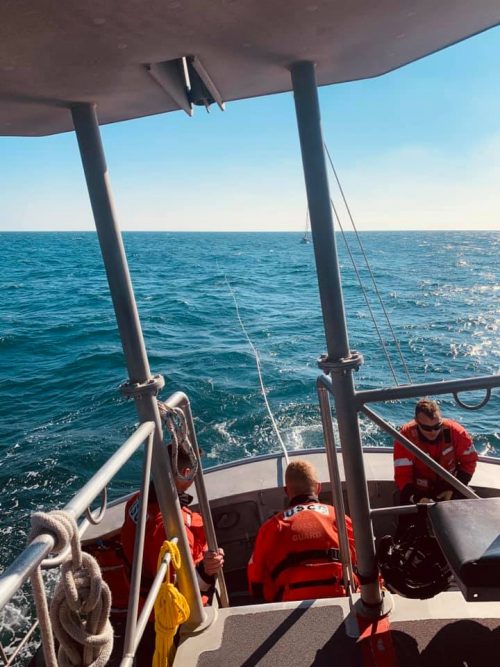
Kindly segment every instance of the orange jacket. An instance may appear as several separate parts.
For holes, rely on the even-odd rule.
[[[157,573],[157,560],[162,545],[166,538],[162,517],[157,500],[148,503],[148,508],[146,524],[145,543],[143,558],[142,582],[149,587]],[[185,499],[180,497],[183,518],[190,550],[195,566],[203,559],[203,554],[207,549],[205,534],[201,515],[191,510],[186,504],[192,499],[185,493]],[[139,492],[127,502],[125,510],[125,519],[121,533],[121,538],[124,555],[130,564],[133,559],[134,543],[139,512]]]
[[[298,600],[341,596],[345,595],[339,549],[339,543],[334,507],[319,502],[315,497],[298,497],[293,500],[289,509],[274,516],[264,523],[258,532],[252,556],[248,565],[248,576],[251,593],[269,602],[280,600]],[[347,527],[352,563],[356,562],[351,520],[346,518]]]
[[[401,433],[461,481],[465,483],[469,482],[475,470],[478,456],[471,438],[463,427],[458,423],[449,419],[443,419],[443,428],[441,433],[435,441],[431,442],[422,437],[414,419],[401,428]],[[405,491],[405,496],[409,497],[410,492],[414,493],[417,499],[421,497],[432,497],[442,491],[450,488],[449,484],[443,480],[400,443],[395,440],[394,445],[394,458],[395,482],[401,492]]]

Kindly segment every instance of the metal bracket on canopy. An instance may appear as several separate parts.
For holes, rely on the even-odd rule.
[[[183,59],[174,60],[157,63],[151,63],[144,66],[146,71],[164,92],[182,109],[190,116],[193,115],[191,103],[188,94],[188,90],[186,84]]]
[[[190,116],[194,115],[192,105],[203,106],[208,110],[211,104],[216,103],[223,112],[224,102],[221,94],[208,72],[200,60],[198,56],[191,55],[172,60],[155,63],[149,63],[144,65],[146,72],[173,101]]]
[[[143,383],[131,383],[128,381],[120,386],[120,390],[123,395],[128,398],[131,397],[141,399],[150,395],[157,396],[159,392],[165,385],[165,381],[162,375],[158,374],[153,376]]]
[[[484,398],[478,403],[474,405],[464,403],[458,396],[458,392],[453,392],[453,396],[457,404],[461,407],[468,410],[478,410],[485,406],[489,401],[491,397],[491,388],[487,388]]]
[[[221,111],[224,111],[224,103],[222,95],[216,86],[213,80],[204,66],[201,62],[198,56],[190,56],[185,59],[186,61],[189,79],[189,83],[190,91],[189,96],[192,103],[196,105],[203,105],[208,109],[208,105],[213,102],[217,103]],[[192,75],[196,72],[196,76]]]
[[[317,362],[320,369],[327,375],[333,373],[346,374],[348,370],[353,370],[357,371],[364,362],[362,354],[355,350],[350,350],[349,356],[333,361],[328,359],[327,355],[325,354],[320,357]]]

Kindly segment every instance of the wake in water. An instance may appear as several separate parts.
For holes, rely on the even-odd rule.
[[[199,440],[210,465],[280,449],[266,412],[254,358],[235,315],[235,308],[223,279],[225,273],[237,297],[242,320],[260,356],[266,396],[287,450],[322,446],[315,382],[318,373],[317,358],[326,349],[311,246],[299,244],[300,234],[190,234],[132,233],[124,235],[151,367],[166,378],[163,399],[175,390],[186,391],[192,402]],[[92,234],[6,234],[1,237],[0,256],[3,269],[0,284],[10,295],[0,305],[3,328],[0,337],[0,488],[0,564],[6,564],[24,545],[30,511],[66,502],[74,492],[130,434],[137,420],[133,403],[124,400],[117,390],[126,373],[96,236]],[[363,233],[363,242],[415,382],[492,374],[499,369],[500,351],[495,343],[500,323],[498,301],[500,234],[491,233],[425,233]],[[351,347],[361,351],[366,361],[355,377],[357,388],[370,389],[390,384],[382,352],[371,327],[355,276],[339,239]],[[450,398],[441,400],[445,415],[461,421],[473,436],[479,452],[500,453],[498,392],[478,413],[461,411]],[[112,485],[112,498],[136,487],[140,478],[140,461],[135,459]],[[381,406],[380,413],[396,427],[412,416],[412,400]],[[391,445],[392,441],[363,419],[361,425],[364,445]],[[149,267],[162,267],[161,280]],[[140,260],[148,256],[147,268]]]

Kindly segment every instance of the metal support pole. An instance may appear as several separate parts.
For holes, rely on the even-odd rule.
[[[95,108],[94,104],[77,104],[71,110],[99,240],[123,348],[131,386],[135,386],[134,398],[140,421],[155,421],[153,448],[152,471],[158,501],[163,517],[166,533],[169,538],[178,537],[183,566],[179,574],[179,588],[187,598],[191,611],[189,622],[194,628],[204,622],[206,617],[186,536],[179,502],[167,451],[163,442],[161,422],[156,399],[157,388],[151,374],[122,240],[114,209],[109,177],[104,155]]]
[[[363,457],[357,413],[355,407],[355,393],[351,366],[342,366],[343,361],[349,359],[350,354],[335,240],[321,126],[319,103],[314,64],[310,62],[296,62],[291,67],[291,74],[307,194],[320,295],[328,353],[328,361],[332,361],[338,368],[331,373],[345,471],[350,512],[352,516],[359,572],[362,581],[361,590],[362,605],[365,610],[381,609],[383,600],[377,577],[377,568],[368,494],[363,462]]]
[[[353,580],[353,576],[348,537],[347,533],[345,509],[343,499],[342,489],[332,422],[329,395],[328,390],[317,381],[317,390],[324,437],[324,441],[330,477],[333,501],[336,517],[342,566],[344,579],[344,583],[349,582],[352,590]]]
[[[192,440],[192,444],[195,450],[199,463],[199,469],[195,479],[195,486],[200,507],[202,514],[208,548],[214,552],[218,552],[218,545],[205,483],[201,462],[201,458],[191,409],[189,400],[186,396],[187,406],[187,421]],[[217,575],[220,597],[220,607],[229,607],[229,597],[222,568]]]
[[[190,402],[188,396],[182,392],[176,392],[164,402],[170,408],[181,407],[185,416],[190,440],[196,455],[199,465],[197,473],[194,480],[200,510],[203,520],[208,549],[217,553],[218,547],[216,534],[207,493],[201,460],[200,450],[197,439],[196,432]],[[217,576],[220,594],[220,607],[229,607],[229,598],[223,572],[221,568]]]

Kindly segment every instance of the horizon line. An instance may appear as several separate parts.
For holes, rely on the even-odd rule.
[[[299,230],[281,230],[277,229],[271,230],[238,230],[234,229],[228,230],[207,230],[165,229],[161,230],[157,229],[120,229],[120,233],[161,233],[196,234],[205,234],[209,233],[220,234],[269,234],[273,233],[278,234],[292,234],[304,236],[304,232]],[[479,229],[475,228],[465,229],[451,229],[443,228],[439,229],[419,228],[397,229],[366,229],[356,230],[352,229],[346,230],[342,230],[337,227],[333,230],[337,233],[397,233],[418,232],[441,233],[465,233],[500,232],[500,229],[483,228]],[[12,229],[0,229],[0,233],[16,233],[20,234],[27,233],[58,233],[65,234],[84,233],[97,234],[97,229],[75,229],[71,230],[51,229],[24,229],[20,230]]]

